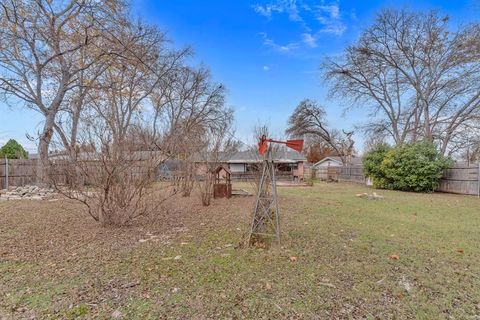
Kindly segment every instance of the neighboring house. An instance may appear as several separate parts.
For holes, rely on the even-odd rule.
[[[337,156],[327,156],[319,161],[312,166],[315,168],[327,167],[336,166],[343,166],[343,164],[341,158]],[[354,156],[350,159],[350,163],[347,165],[361,165],[362,163],[362,157],[358,157]]]
[[[327,156],[313,165],[314,168],[328,167],[335,166],[342,166],[343,164],[340,157],[334,156]]]
[[[332,180],[337,181],[337,172],[335,168],[343,166],[343,164],[340,157],[334,156],[327,156],[313,165],[313,167],[315,174],[315,178],[325,180],[331,181]]]
[[[214,161],[227,167],[231,171],[231,180],[247,180],[260,177],[259,176],[263,159],[256,150],[254,151],[239,151],[230,155],[224,154],[218,155],[217,159],[215,160],[208,156],[201,157],[197,156],[194,159],[196,166],[196,174],[199,175],[204,174],[206,167],[205,163]],[[307,161],[306,157],[302,154],[291,150],[279,150],[273,153],[273,159],[276,164],[277,170],[277,179],[304,179],[304,166]]]
[[[273,159],[277,167],[277,177],[280,179],[304,179],[304,166],[307,161],[306,157],[301,153],[291,150],[281,149],[273,153]],[[232,179],[246,179],[253,178],[259,174],[258,172],[260,168],[262,160],[261,156],[255,151],[239,151],[231,156],[226,162],[232,174]]]

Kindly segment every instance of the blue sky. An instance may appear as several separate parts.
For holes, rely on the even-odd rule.
[[[236,136],[245,141],[252,142],[252,128],[259,122],[269,124],[273,133],[279,136],[283,134],[288,117],[299,101],[305,98],[317,99],[326,109],[330,126],[338,128],[351,129],[355,124],[366,120],[367,114],[358,110],[343,113],[345,106],[339,101],[327,99],[327,86],[323,81],[318,66],[325,56],[338,55],[349,44],[357,39],[362,29],[371,24],[376,12],[383,8],[404,8],[418,10],[434,9],[449,15],[454,26],[480,18],[480,0],[450,1],[380,1],[280,0],[262,1],[236,0],[132,0],[133,14],[150,23],[154,23],[166,32],[176,48],[191,45],[195,52],[192,64],[204,64],[210,68],[215,81],[222,82],[228,89],[227,104],[236,110]],[[25,144],[30,151],[35,151],[35,143],[27,140],[25,134],[35,135],[41,127],[41,117],[32,111],[19,108],[9,109],[0,104],[0,145],[7,139],[12,137]],[[357,147],[361,152],[362,136],[356,134]]]

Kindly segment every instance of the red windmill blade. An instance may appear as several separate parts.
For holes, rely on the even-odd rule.
[[[266,152],[268,148],[268,140],[264,134],[259,140],[258,147],[259,153],[263,156]]]
[[[285,144],[286,144],[286,146],[299,152],[302,152],[304,144],[304,140],[287,140]]]
[[[268,148],[268,142],[275,143],[285,144],[286,146],[299,152],[303,151],[304,140],[294,140],[280,141],[269,139],[268,140],[264,134],[260,139],[259,143],[258,144],[259,153],[263,155],[265,154]]]

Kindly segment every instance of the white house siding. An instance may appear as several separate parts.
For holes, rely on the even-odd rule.
[[[324,161],[315,165],[314,167],[315,171],[315,175],[317,179],[323,180],[327,180],[329,177],[328,172],[328,168],[331,167],[339,167],[343,165],[333,160],[328,159]]]
[[[230,163],[229,166],[230,171],[233,173],[244,173],[245,171],[245,167],[243,163]]]
[[[323,162],[315,166],[315,167],[319,168],[317,167],[324,167],[335,166],[339,167],[337,166],[341,166],[343,165],[335,161],[329,160],[327,160]]]

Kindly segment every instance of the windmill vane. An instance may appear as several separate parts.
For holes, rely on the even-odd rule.
[[[269,142],[272,143],[284,144],[288,147],[297,151],[300,152],[303,150],[304,140],[291,140],[281,141],[270,139],[267,138],[266,135],[262,135],[262,136],[259,140],[258,147],[259,153],[263,156],[267,151]]]

